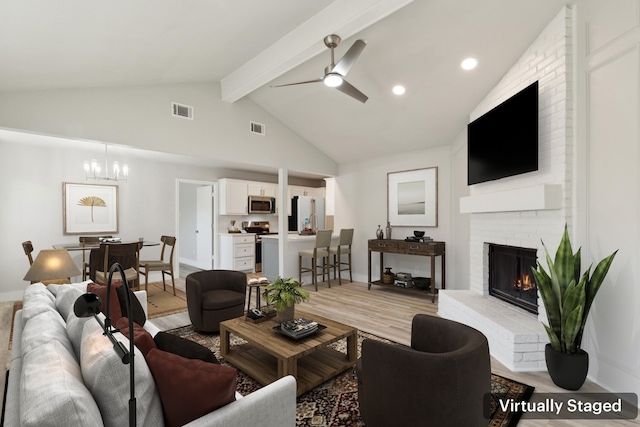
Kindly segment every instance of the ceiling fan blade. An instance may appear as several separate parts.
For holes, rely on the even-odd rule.
[[[298,82],[294,83],[284,84],[272,86],[270,87],[279,87],[297,85],[311,83],[323,82],[323,80],[322,78],[318,78],[320,79],[316,79],[307,81]]]
[[[342,75],[342,76],[346,76],[347,74],[366,46],[366,41],[359,39],[354,43],[351,47],[340,60],[331,71],[336,72]]]
[[[343,79],[342,85],[335,87],[340,91],[354,98],[363,103],[365,103],[369,98],[361,92],[345,80]]]

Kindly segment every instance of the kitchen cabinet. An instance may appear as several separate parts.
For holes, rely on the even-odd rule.
[[[296,196],[304,196],[325,197],[325,187],[307,187],[303,186],[289,185],[288,188],[288,201],[286,202],[287,208],[287,215],[291,217],[291,199]]]
[[[288,191],[290,198],[297,196],[306,196],[325,197],[325,191],[324,187],[308,187],[291,185],[288,187]]]
[[[220,234],[220,269],[234,270],[252,273],[255,268],[255,234],[251,233],[234,233],[230,234]]]
[[[218,181],[219,185],[219,215],[248,215],[248,186],[247,181],[224,178]]]
[[[273,184],[260,182],[248,182],[248,195],[255,196],[276,197],[278,186],[277,184]]]

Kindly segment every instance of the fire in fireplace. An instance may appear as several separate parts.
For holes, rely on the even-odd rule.
[[[489,244],[489,294],[536,314],[538,313],[537,296],[537,289],[531,273],[531,268],[536,266],[536,249],[525,248],[493,244]]]

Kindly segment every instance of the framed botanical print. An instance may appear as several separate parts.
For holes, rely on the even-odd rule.
[[[118,185],[70,183],[63,182],[63,212],[64,234],[118,233]]]
[[[438,223],[437,184],[437,167],[387,173],[387,184],[388,188],[387,195],[388,221],[395,226],[410,226],[437,227]]]

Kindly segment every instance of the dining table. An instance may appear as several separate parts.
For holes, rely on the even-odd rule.
[[[101,249],[100,242],[81,242],[77,242],[54,244],[53,247],[57,249],[65,249],[68,251],[83,251],[83,265],[84,263],[84,251],[90,250],[89,259],[89,277],[92,281],[96,281],[96,271],[101,271],[104,267],[104,250]],[[142,240],[117,240],[113,239],[102,243],[117,245],[125,243],[140,243],[142,247],[155,246],[159,246],[161,242]],[[116,262],[120,263],[125,269],[135,265],[135,256],[123,257],[114,257],[110,256],[109,266]]]

